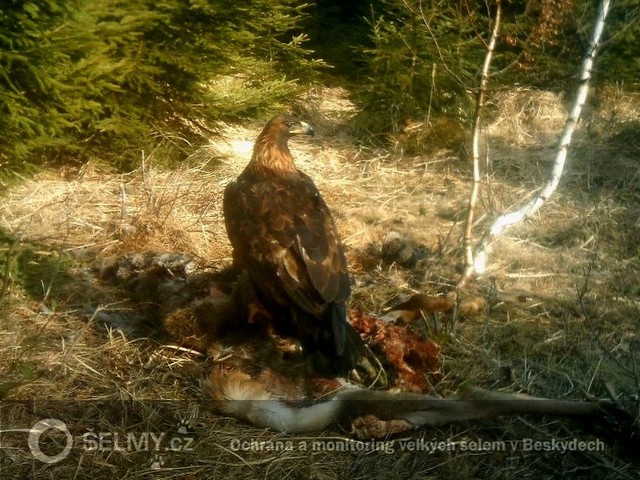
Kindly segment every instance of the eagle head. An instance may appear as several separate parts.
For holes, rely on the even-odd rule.
[[[265,127],[264,131],[269,133],[270,136],[276,140],[276,143],[280,144],[287,141],[291,136],[303,134],[313,136],[314,134],[314,129],[307,123],[291,115],[282,114],[274,117],[269,121]]]
[[[291,115],[281,114],[272,118],[265,126],[257,138],[254,147],[252,159],[247,168],[251,171],[257,170],[263,173],[268,171],[280,174],[297,172],[297,171],[287,144],[289,139],[293,136],[302,134],[313,135],[314,131],[312,127],[307,123]]]

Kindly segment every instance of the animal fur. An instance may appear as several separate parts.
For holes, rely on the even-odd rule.
[[[351,422],[353,434],[360,437],[369,436],[375,431],[381,436],[423,426],[436,426],[451,422],[495,418],[502,416],[523,414],[565,416],[592,417],[596,418],[611,415],[619,418],[628,416],[612,402],[604,400],[592,402],[564,401],[484,391],[479,389],[465,389],[458,398],[441,399],[418,393],[378,391],[348,386],[341,389],[329,399],[306,405],[277,398],[261,384],[242,372],[217,369],[211,373],[205,388],[218,411],[259,427],[290,433],[305,433],[322,430],[338,425],[344,426]]]

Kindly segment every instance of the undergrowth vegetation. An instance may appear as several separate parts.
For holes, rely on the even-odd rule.
[[[328,0],[311,5],[289,0],[253,0],[240,4],[232,2],[170,0],[165,2],[104,0],[31,0],[24,2],[11,1],[0,10],[0,100],[0,128],[5,132],[0,142],[0,182],[35,171],[34,167],[47,164],[76,168],[86,160],[98,158],[118,170],[129,171],[140,165],[142,156],[154,152],[156,160],[175,166],[219,130],[219,123],[265,117],[296,104],[310,85],[319,80],[346,86],[358,111],[350,126],[363,143],[397,147],[406,152],[426,152],[460,143],[472,109],[475,77],[484,54],[486,38],[495,12],[483,4],[382,0],[351,4]],[[585,30],[595,11],[587,0],[547,1],[537,5],[517,0],[504,6],[503,31],[496,53],[490,88],[498,91],[516,85],[562,91],[574,88],[573,76],[586,49]],[[608,28],[615,34],[602,51],[602,68],[596,77],[602,85],[617,83],[627,90],[636,90],[638,11],[637,0],[627,0],[615,3]]]

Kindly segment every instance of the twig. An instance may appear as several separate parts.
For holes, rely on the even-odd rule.
[[[126,202],[127,198],[125,186],[123,182],[121,182],[119,188],[120,186],[121,202],[121,210],[120,214],[121,216],[121,220],[123,223],[126,219],[127,215],[127,211]]]
[[[431,81],[428,105],[426,120],[427,126],[431,125],[431,119],[432,105],[435,89],[437,65],[436,61],[432,64]],[[425,173],[426,171],[426,167],[427,163],[425,163]]]
[[[13,262],[13,257],[15,249],[19,241],[14,240],[7,251],[5,257],[5,266],[2,285],[2,289],[0,291],[0,299],[4,298],[8,291],[11,281],[11,274]]]
[[[434,33],[431,28],[423,9],[422,5],[422,1],[420,1],[418,7],[420,14],[420,16],[434,44],[436,51],[445,71],[456,81],[459,85],[468,90],[469,89],[465,82],[449,67],[447,62],[445,59],[437,39]],[[406,1],[402,1],[409,10],[413,11],[413,9]]]
[[[177,345],[164,344],[159,346],[161,347],[159,348],[163,348],[172,350],[178,352],[186,353],[199,357],[205,357],[205,354],[196,350],[195,350]]]

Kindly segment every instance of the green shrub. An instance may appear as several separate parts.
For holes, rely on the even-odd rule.
[[[304,17],[303,9],[291,0],[252,0],[241,2],[229,0],[131,0],[14,0],[0,9],[0,126],[4,134],[0,144],[0,163],[5,179],[11,170],[18,171],[53,160],[65,163],[98,156],[122,168],[134,166],[143,150],[161,146],[176,159],[183,158],[205,139],[216,120],[233,120],[261,114],[290,102],[301,91],[297,79],[307,80],[313,77],[317,63],[310,59],[297,25]],[[234,91],[225,90],[230,83]]]

